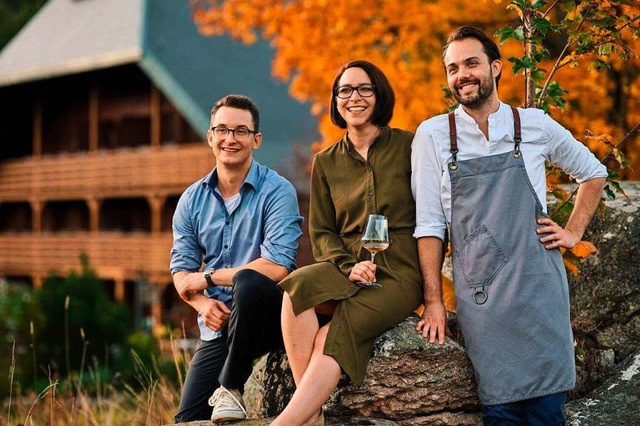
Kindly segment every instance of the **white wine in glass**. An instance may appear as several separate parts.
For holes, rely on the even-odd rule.
[[[387,249],[389,245],[388,226],[388,221],[386,216],[374,214],[370,214],[368,218],[367,223],[362,238],[362,246],[371,253],[371,261],[373,264],[376,253]],[[358,283],[365,286],[380,286],[380,284],[373,282]]]

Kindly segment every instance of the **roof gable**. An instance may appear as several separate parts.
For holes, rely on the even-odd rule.
[[[142,37],[144,0],[50,0],[41,9],[6,46],[0,53],[0,86],[4,86],[134,62],[142,57]]]
[[[198,133],[204,138],[209,124],[209,112],[214,102],[230,93],[246,94],[255,100],[261,111],[261,131],[265,137],[263,147],[255,153],[255,157],[266,166],[277,167],[286,159],[290,159],[293,145],[307,145],[318,138],[316,119],[309,114],[309,105],[301,104],[289,96],[287,85],[275,80],[271,75],[271,63],[273,52],[264,40],[248,46],[233,41],[228,37],[206,37],[200,34],[192,18],[188,0],[49,0],[0,53],[0,87],[108,68],[118,65],[137,64],[156,86],[176,107]]]

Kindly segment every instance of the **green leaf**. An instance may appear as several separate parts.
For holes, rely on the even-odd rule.
[[[513,0],[512,3],[524,9],[529,9],[530,7],[529,3],[525,0]]]
[[[620,194],[628,200],[629,200],[629,196],[626,193],[622,188],[619,182],[615,181],[607,181],[607,183],[612,185],[615,189],[617,191],[615,192]]]
[[[547,32],[551,26],[551,22],[546,19],[538,17],[535,17],[532,22],[532,26],[535,30],[545,36]]]
[[[524,34],[524,30],[523,26],[518,26],[514,31],[514,38],[519,41],[524,41],[525,39]]]
[[[545,6],[545,5],[547,1],[545,0],[536,0],[532,5],[531,3],[531,8],[538,10]]]
[[[547,49],[542,46],[537,46],[535,47],[537,48],[532,51],[532,56],[537,62],[541,62],[546,59],[550,56],[548,49]]]
[[[528,57],[523,57],[522,62],[523,67],[528,69],[532,69],[536,67],[536,63],[532,58]]]
[[[598,47],[598,55],[603,56],[607,56],[615,49],[612,43],[604,43]]]
[[[610,68],[608,64],[605,62],[599,59],[595,59],[590,63],[589,68],[588,66],[589,71],[595,71],[600,72],[606,70]]]
[[[545,78],[546,74],[546,71],[538,68],[538,69],[533,70],[530,75],[533,81],[537,83],[538,83],[542,82]]]
[[[518,58],[512,57],[508,59],[508,60],[513,63],[512,70],[515,75],[517,75],[518,74],[520,70],[525,68],[522,60]]]
[[[499,44],[503,44],[506,41],[511,38],[515,38],[514,31],[515,30],[511,27],[507,26],[507,27],[502,28],[494,33],[494,37],[499,37]]]
[[[616,197],[614,191],[610,188],[609,184],[605,185],[604,190],[606,193],[608,198],[612,200],[614,200]]]
[[[560,2],[563,6],[569,12],[576,8],[576,4],[575,0],[561,0]]]
[[[560,96],[566,94],[568,94],[568,91],[562,88],[559,83],[554,81],[554,82],[550,83],[547,90],[547,93],[552,96]]]

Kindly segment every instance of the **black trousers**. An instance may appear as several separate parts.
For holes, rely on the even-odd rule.
[[[282,303],[282,293],[277,286],[276,282],[253,270],[246,269],[236,273],[233,279],[233,302],[230,318],[222,337],[211,341],[200,341],[189,366],[182,393],[179,410],[174,419],[176,423],[199,420],[210,420],[212,409],[208,404],[209,397],[221,385],[229,389],[244,389],[244,384],[251,374],[253,361],[266,353],[283,347],[280,319]]]

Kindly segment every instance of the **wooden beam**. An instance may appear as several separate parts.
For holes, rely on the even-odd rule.
[[[43,203],[38,200],[31,200],[30,203],[32,211],[32,233],[35,235],[42,235],[42,225]]]
[[[42,110],[42,101],[38,98],[35,102],[34,108],[33,123],[32,136],[33,134],[33,157],[42,157],[42,127],[43,123]]]
[[[125,301],[125,282],[123,277],[119,277],[114,280],[114,296],[116,301],[122,303]]]
[[[88,116],[89,124],[89,152],[97,152],[99,145],[99,87],[98,83],[94,82],[90,90],[89,97],[89,118]]]
[[[166,197],[158,196],[151,196],[147,198],[151,212],[151,230],[153,234],[158,234],[162,232],[161,226],[162,224],[162,209],[165,203]]]
[[[151,128],[150,132],[151,136],[151,147],[159,147],[161,142],[161,93],[153,83],[151,83],[150,108],[150,122]]]
[[[151,310],[152,324],[152,328],[158,326],[162,324],[162,293],[166,286],[161,285],[154,283],[151,284],[152,289]]]
[[[90,221],[89,228],[90,232],[98,233],[99,229],[99,218],[100,214],[101,200],[94,198],[90,198],[86,200],[89,211],[89,217]]]

